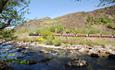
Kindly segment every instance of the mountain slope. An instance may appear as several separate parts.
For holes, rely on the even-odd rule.
[[[22,25],[18,26],[17,26],[16,30],[18,31],[22,31],[26,32],[28,31],[33,32],[37,30],[38,28],[43,27],[47,27],[51,25],[58,24],[62,24],[60,25],[64,26],[65,29],[70,29],[77,30],[78,33],[84,33],[88,31],[91,33],[89,30],[91,30],[93,34],[94,30],[95,31],[98,33],[108,32],[108,34],[115,33],[115,6],[111,6],[111,7],[104,8],[96,10],[89,12],[81,12],[68,14],[63,16],[52,19],[48,17],[40,19],[34,19],[27,22]],[[82,32],[79,32],[80,31]]]
[[[115,6],[110,6],[112,7],[108,7],[106,8],[100,9],[93,11],[89,12],[85,12],[73,13],[66,15],[65,15],[61,17],[55,18],[59,20],[58,21],[64,25],[64,26],[73,28],[74,27],[81,27],[85,25],[86,25],[87,19],[89,17],[96,17],[94,18],[103,17],[107,17],[111,20],[115,22]]]

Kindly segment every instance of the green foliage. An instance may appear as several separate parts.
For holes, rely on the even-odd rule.
[[[86,20],[87,22],[86,23],[90,25],[93,24],[103,24],[104,25],[112,23],[112,20],[105,16],[106,17],[94,17],[88,16]]]
[[[30,2],[30,0],[1,0],[0,3],[0,24],[2,23],[6,25],[0,25],[0,26],[1,29],[10,25],[12,24],[10,23],[17,25],[15,24],[22,23],[24,20],[24,14],[28,12],[28,5]]]
[[[115,30],[115,26],[114,21],[106,16],[101,17],[103,16],[98,17],[94,17],[88,16],[87,18],[87,22],[86,22],[89,27],[88,26],[88,29],[83,29],[87,31],[86,32],[89,34],[90,34],[94,33],[92,34],[96,33],[94,34],[98,33],[109,34],[114,34],[114,31],[110,31],[109,29]],[[104,31],[104,33],[100,28],[99,30],[97,26],[97,28],[93,28],[89,26],[93,26],[94,25],[104,25],[102,26],[108,28],[108,31]]]
[[[86,20],[86,23],[89,24],[94,24],[94,18],[90,16],[88,16]]]
[[[101,46],[110,45],[115,46],[115,41],[113,41],[110,39],[100,38],[92,39],[88,38],[74,37],[67,37],[69,38],[65,37],[60,37],[60,39],[62,43],[62,45],[66,46],[77,45],[84,45],[93,46],[97,45]]]
[[[46,40],[42,37],[40,37],[36,40],[40,43],[42,43]]]
[[[54,44],[52,42],[54,38],[55,40],[54,36],[47,36],[45,42],[45,44],[50,45]]]
[[[63,26],[61,25],[51,25],[53,26],[39,28],[37,32],[38,33],[43,36],[39,38],[38,39],[39,44],[40,43],[44,43],[48,45],[53,45],[57,46],[61,45],[61,44],[60,40],[55,38],[53,35],[53,33],[56,33],[54,32],[58,33],[62,33],[63,31]]]
[[[38,38],[38,42],[40,43],[44,43],[50,45],[52,45],[52,41],[54,37],[53,38],[53,34],[50,30],[50,28],[46,27],[47,28],[44,27],[39,29],[38,28],[37,34],[38,32],[41,36],[42,34],[42,37]]]
[[[115,23],[110,23],[112,24],[107,24],[107,27],[111,29],[115,30]]]
[[[29,61],[25,60],[13,59],[8,59],[10,60],[5,60],[8,62],[21,64],[29,64]]]
[[[115,5],[115,0],[100,0],[99,6],[111,5],[111,4]]]
[[[11,54],[8,54],[8,56],[15,56],[17,55],[13,53],[9,53]]]
[[[52,41],[53,45],[58,46],[62,45],[61,44],[61,40],[56,38],[57,39],[55,39]]]
[[[56,25],[55,28],[55,32],[58,33],[62,33],[64,29],[65,28],[61,25]]]
[[[95,44],[93,41],[89,40],[82,40],[79,44],[91,46],[94,46]]]
[[[97,34],[101,32],[100,29],[93,27],[93,25],[91,26],[89,26],[78,28],[77,27],[74,31],[74,33],[78,34],[76,33],[81,34]],[[72,30],[71,32],[73,32]]]
[[[50,26],[49,28],[51,32],[55,32],[55,26]]]
[[[101,24],[108,24],[112,23],[112,20],[106,17],[101,17],[99,18],[98,18],[97,22],[99,22]]]
[[[44,43],[48,45],[52,45],[52,40],[51,39],[47,39]]]
[[[49,45],[60,46],[61,44],[61,40],[53,37],[52,35],[51,37],[47,37],[46,41],[45,39],[45,44]]]
[[[72,33],[74,31],[71,29],[65,29],[64,32],[67,33]]]
[[[6,25],[2,22],[0,22],[0,28],[2,28],[2,26]]]
[[[16,36],[14,36],[14,30],[4,30],[0,31],[0,38],[3,39],[8,40],[12,40],[16,38]]]
[[[98,5],[99,6],[111,5],[115,5],[115,0],[98,0],[100,1]],[[76,2],[77,1],[82,1],[80,0],[72,0]]]
[[[62,33],[64,29],[64,27],[63,26],[59,24],[56,24],[49,27],[49,28],[51,32]]]
[[[17,63],[21,64],[29,64],[29,62],[30,61],[22,60]]]
[[[52,36],[54,34],[47,28],[42,28],[40,29],[39,29],[37,33],[38,33],[44,37],[42,38],[47,38],[47,36]]]

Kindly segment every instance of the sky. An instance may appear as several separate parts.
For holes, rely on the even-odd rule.
[[[97,7],[98,3],[99,5],[99,0],[82,0],[78,2],[76,2],[73,0],[31,0],[31,2],[29,6],[30,11],[29,9],[29,11],[30,13],[26,15],[26,18],[29,19],[36,19],[34,18],[38,19],[46,17],[50,17],[53,18],[65,15],[71,13],[79,12],[84,11],[92,11],[100,8],[102,7]]]

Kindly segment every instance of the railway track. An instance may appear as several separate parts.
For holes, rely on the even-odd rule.
[[[110,35],[98,34],[99,35],[93,34],[61,34],[57,33],[59,34],[54,34],[52,35],[56,36],[69,37],[89,37],[102,38],[115,38],[115,35]],[[29,34],[29,36],[41,36],[43,35],[37,34]]]

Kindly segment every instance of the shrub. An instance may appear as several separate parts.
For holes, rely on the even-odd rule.
[[[47,36],[52,36],[53,34],[49,29],[45,28],[41,29],[40,30],[39,28],[38,33],[44,37],[42,38],[47,38]]]
[[[54,36],[50,35],[52,36],[47,36],[46,39],[45,44],[50,45],[54,44],[52,42],[54,38],[55,40]]]
[[[55,32],[55,26],[50,26],[49,28],[51,32]]]
[[[4,30],[0,31],[0,38],[3,39],[8,40],[12,40],[16,38],[16,36],[14,36],[14,30]]]
[[[62,45],[61,44],[61,40],[59,39],[55,39],[52,41],[53,45],[58,46]]]
[[[112,20],[107,17],[108,16],[100,17],[94,17],[88,16],[86,20],[86,23],[89,24],[101,24],[105,25],[113,22],[112,21]]]
[[[62,33],[64,29],[65,28],[61,25],[55,25],[55,32],[58,33]]]
[[[46,40],[42,37],[41,37],[37,39],[39,43],[42,43]]]
[[[110,23],[112,24],[107,24],[107,27],[111,29],[115,30],[115,23]]]
[[[88,16],[86,20],[86,23],[89,24],[93,24],[94,22],[94,18],[90,16]]]
[[[103,24],[113,23],[112,22],[112,20],[106,17],[101,17],[100,19],[99,17],[99,22]]]
[[[59,24],[54,24],[56,25],[51,25],[47,27],[44,27],[38,30],[46,30],[50,32],[62,33],[64,29],[64,27],[63,26]]]
[[[72,33],[76,34],[78,32],[74,29],[65,29],[64,32],[67,33]]]
[[[53,44],[51,39],[48,39],[44,42],[46,43],[44,44],[51,45]]]

